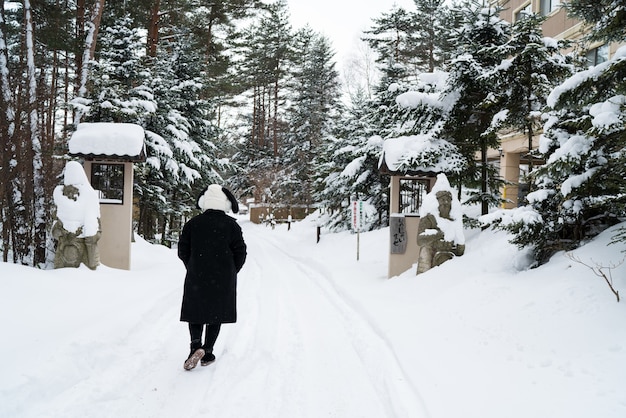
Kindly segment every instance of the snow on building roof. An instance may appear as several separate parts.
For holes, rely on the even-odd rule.
[[[96,123],[80,123],[69,141],[69,154],[73,156],[78,156],[90,159],[102,158],[129,161],[141,161],[145,160],[145,149],[144,142],[145,136],[144,129],[139,125],[128,123],[119,123],[100,122]]]
[[[379,163],[379,171],[389,174],[431,175],[442,173],[460,172],[463,162],[462,158],[458,153],[455,146],[442,139],[434,139],[428,135],[412,135],[385,139]]]

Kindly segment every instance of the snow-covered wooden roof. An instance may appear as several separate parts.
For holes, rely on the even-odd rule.
[[[69,153],[70,155],[92,160],[95,159],[101,159],[121,161],[145,161],[145,133],[143,128],[137,124],[124,123],[96,122],[98,123],[80,123],[69,141]]]

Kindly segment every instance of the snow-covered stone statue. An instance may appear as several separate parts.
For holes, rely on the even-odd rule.
[[[81,164],[71,160],[65,167],[63,185],[57,186],[54,191],[53,196],[57,208],[56,219],[51,233],[57,242],[54,264],[54,268],[71,267],[78,267],[82,263],[92,270],[99,265],[99,257],[97,243],[101,235],[100,224],[100,210],[98,193],[91,187]]]
[[[465,240],[463,232],[462,214],[460,202],[456,199],[445,174],[439,174],[432,190],[425,197],[420,210],[420,220],[418,228],[417,243],[420,247],[418,259],[417,274],[422,273],[454,257],[463,255],[465,250]]]

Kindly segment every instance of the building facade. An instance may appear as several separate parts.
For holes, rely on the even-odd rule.
[[[578,20],[568,17],[567,12],[563,7],[564,0],[498,0],[494,2],[502,7],[501,18],[513,24],[527,14],[534,13],[547,17],[542,26],[544,36],[556,39],[577,40],[582,40],[587,30],[584,24]],[[530,166],[529,145],[529,140],[525,133],[514,132],[505,132],[500,135],[501,145],[499,149],[489,150],[488,159],[500,163],[500,175],[508,183],[501,192],[504,199],[509,200],[503,207],[508,208],[516,207],[526,192],[524,180]],[[589,66],[600,64],[613,56],[621,44],[615,43],[607,44],[600,42],[582,46],[583,50],[586,55]],[[532,149],[537,149],[539,142],[539,132],[532,140]],[[532,165],[541,164],[542,161],[533,160]]]

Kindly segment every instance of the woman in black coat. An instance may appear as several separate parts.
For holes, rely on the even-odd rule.
[[[185,224],[181,233],[178,248],[178,255],[187,268],[180,320],[189,323],[189,328],[191,340],[189,356],[184,365],[185,370],[192,370],[201,359],[202,366],[207,365],[214,361],[215,357],[212,352],[222,324],[237,322],[236,301],[237,274],[244,264],[247,252],[241,228],[234,219],[225,213],[229,211],[238,212],[238,204],[231,192],[221,186],[214,184],[208,187],[199,198],[198,205],[204,212],[194,217]],[[204,346],[202,342],[203,328],[205,328]]]

